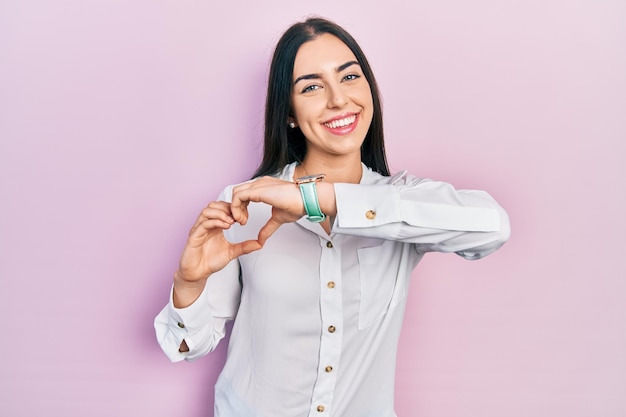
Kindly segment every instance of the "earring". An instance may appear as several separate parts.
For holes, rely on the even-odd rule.
[[[294,129],[296,126],[295,122],[291,121],[293,122],[289,122],[289,124],[288,124],[291,129]]]

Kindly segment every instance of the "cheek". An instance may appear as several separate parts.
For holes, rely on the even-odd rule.
[[[312,118],[316,113],[316,111],[319,106],[318,101],[313,98],[308,98],[305,100],[292,100],[292,108],[293,114],[301,124]]]
[[[371,93],[372,92],[368,89],[363,91],[362,92],[360,96],[360,102],[362,107],[366,110],[366,114],[371,118],[374,111],[373,99]]]
[[[370,88],[369,89],[369,84],[367,84],[357,92],[358,100],[359,104],[363,107],[371,111],[373,111],[373,100]]]
[[[365,100],[367,100],[368,104],[369,107],[373,109],[373,99],[371,90],[368,84],[367,90],[364,92]]]

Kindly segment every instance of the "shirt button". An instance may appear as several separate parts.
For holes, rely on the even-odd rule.
[[[337,330],[336,329],[335,326],[332,325],[328,327],[328,332],[333,333]]]
[[[324,412],[325,408],[323,405],[318,405],[317,407],[317,411],[320,412]]]
[[[327,248],[333,248],[333,245],[331,241],[328,241],[326,244]]]
[[[327,287],[331,289],[335,288],[335,283],[333,281],[330,281],[327,283]]]
[[[179,328],[185,328],[185,325],[183,323],[179,322],[177,324]]]
[[[332,366],[327,366],[325,369],[326,372],[328,373],[332,372],[333,368]]]
[[[376,212],[373,210],[368,210],[365,214],[366,218],[370,220],[373,220],[376,216]]]

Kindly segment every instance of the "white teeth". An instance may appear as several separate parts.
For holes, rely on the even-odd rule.
[[[330,128],[334,128],[343,127],[351,124],[355,122],[356,116],[357,115],[353,115],[342,119],[336,120],[326,123],[324,123],[324,125]]]

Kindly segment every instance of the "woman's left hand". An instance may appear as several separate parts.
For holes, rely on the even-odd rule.
[[[283,224],[296,221],[306,214],[299,188],[295,183],[278,179],[273,177],[262,177],[253,181],[236,186],[233,190],[231,206],[231,212],[234,220],[243,225],[248,221],[248,206],[250,202],[262,202],[272,206],[272,216],[268,221],[261,229],[258,236],[258,240],[261,245]]]

